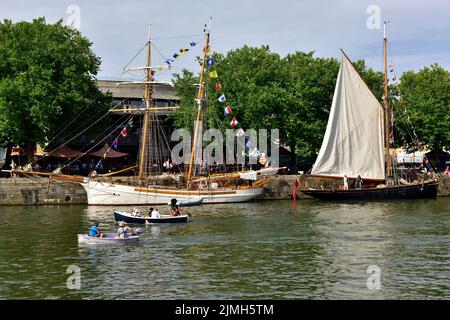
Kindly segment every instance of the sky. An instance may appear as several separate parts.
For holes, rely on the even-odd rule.
[[[151,26],[151,35],[155,48],[152,55],[152,65],[162,65],[163,61],[181,48],[189,47],[189,42],[201,40],[205,23],[212,17],[211,34],[211,50],[225,53],[244,45],[255,46],[268,45],[272,51],[284,56],[295,51],[315,51],[317,56],[339,58],[341,47],[352,60],[364,59],[369,66],[377,70],[382,70],[383,21],[389,21],[387,27],[389,60],[398,75],[407,69],[416,71],[435,62],[450,70],[450,0],[401,0],[395,1],[357,0],[220,0],[128,0],[0,0],[0,20],[9,19],[15,22],[44,16],[48,22],[53,23],[61,19],[78,27],[82,34],[93,42],[93,50],[103,61],[97,79],[141,78],[139,74],[122,74],[123,69],[145,43]],[[160,80],[170,81],[172,72],[180,72],[182,68],[199,71],[194,57],[201,55],[201,46],[197,45],[173,64],[173,69],[160,74]],[[145,58],[142,53],[129,65],[134,67],[145,65]]]

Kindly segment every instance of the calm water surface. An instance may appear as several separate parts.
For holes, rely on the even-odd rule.
[[[99,220],[102,231],[114,231],[113,207],[61,206],[0,207],[0,298],[13,299],[137,299],[245,299],[450,299],[450,198],[435,199],[379,203],[325,203],[314,200],[299,200],[295,209],[289,201],[266,201],[242,204],[210,205],[188,208],[183,211],[193,214],[194,222],[181,225],[144,226],[144,232],[138,245],[78,246],[76,234],[87,229],[93,220]],[[69,264],[81,267],[81,290],[68,290],[66,284],[68,275],[66,271]],[[376,264],[381,270],[381,290],[367,289],[367,267]]]

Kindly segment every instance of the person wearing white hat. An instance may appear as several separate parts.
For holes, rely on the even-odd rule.
[[[119,222],[119,227],[117,231],[117,236],[120,238],[126,238],[128,233],[131,229],[128,227],[126,222],[122,221]]]

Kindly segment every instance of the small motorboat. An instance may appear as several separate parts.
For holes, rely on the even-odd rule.
[[[190,206],[201,205],[203,201],[203,197],[200,197],[196,198],[183,200],[179,200],[173,199],[167,204],[172,206],[175,205],[176,205],[180,207],[185,207]]]
[[[122,221],[127,223],[138,224],[142,224],[165,223],[186,223],[190,221],[192,217],[188,214],[185,214],[177,216],[166,215],[162,215],[158,218],[145,217],[135,216],[126,212],[114,211],[114,217],[117,222]]]
[[[103,232],[102,237],[92,237],[86,234],[78,234],[78,243],[91,244],[119,244],[134,243],[138,242],[139,238],[139,235],[130,235],[124,238],[122,238],[118,237],[116,233],[104,233]]]

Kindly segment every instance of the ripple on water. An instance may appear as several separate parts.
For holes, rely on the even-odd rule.
[[[450,212],[450,199],[377,203],[355,203],[343,204],[304,200],[298,202],[294,209],[289,201],[274,201],[186,208],[185,212],[193,214],[194,222],[185,225],[145,226],[139,244],[132,246],[77,246],[76,234],[87,229],[93,220],[98,220],[103,231],[114,231],[112,210],[122,208],[77,206],[7,207],[0,213],[4,224],[0,226],[0,283],[0,298],[93,299],[113,298],[118,299],[140,298],[145,299],[245,299],[381,299],[385,298],[406,299],[450,298],[448,275],[450,268],[450,228],[447,223]],[[81,267],[82,288],[78,291],[66,289],[67,268],[70,264]],[[368,276],[367,267],[375,264],[381,268],[381,290],[368,290],[366,285]],[[161,213],[168,208],[160,207]]]

